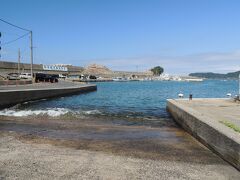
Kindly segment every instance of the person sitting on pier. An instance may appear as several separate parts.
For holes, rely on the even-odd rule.
[[[234,99],[235,103],[236,102],[238,101],[239,103],[240,99],[240,95],[236,95]]]

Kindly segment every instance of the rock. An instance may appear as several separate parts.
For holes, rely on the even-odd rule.
[[[110,69],[105,66],[96,64],[92,64],[88,66],[84,69],[83,74],[99,75],[100,74],[111,74],[113,73]]]

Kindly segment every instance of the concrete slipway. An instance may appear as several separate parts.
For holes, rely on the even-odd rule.
[[[182,126],[185,130],[189,132],[195,137],[208,147],[234,166],[240,171],[240,133],[222,123],[227,121],[228,122],[235,125],[236,127],[240,127],[240,103],[235,102],[230,99],[195,99],[191,101],[185,99],[181,99],[175,100],[170,98],[167,102],[167,109],[170,113],[176,122]]]

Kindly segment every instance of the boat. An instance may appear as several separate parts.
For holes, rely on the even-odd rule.
[[[113,81],[119,82],[123,82],[130,81],[126,78],[121,77],[120,77],[113,78]]]
[[[202,82],[204,80],[201,78],[188,78],[186,79],[185,80],[185,81],[190,82]]]

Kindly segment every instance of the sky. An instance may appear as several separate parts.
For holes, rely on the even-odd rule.
[[[0,0],[0,18],[19,26],[33,31],[34,63],[51,64],[61,63],[82,66],[86,66],[93,63],[102,64],[114,70],[137,71],[144,71],[159,65],[163,67],[166,73],[173,74],[187,74],[193,72],[214,72],[223,73],[240,70],[240,0],[33,0]],[[26,36],[14,42],[4,45],[4,44],[17,38],[27,32],[10,26],[0,22],[0,30],[2,33],[1,41],[2,45],[1,56],[1,60],[13,61],[17,61],[18,53],[20,47],[22,62],[29,62],[29,36]]]

